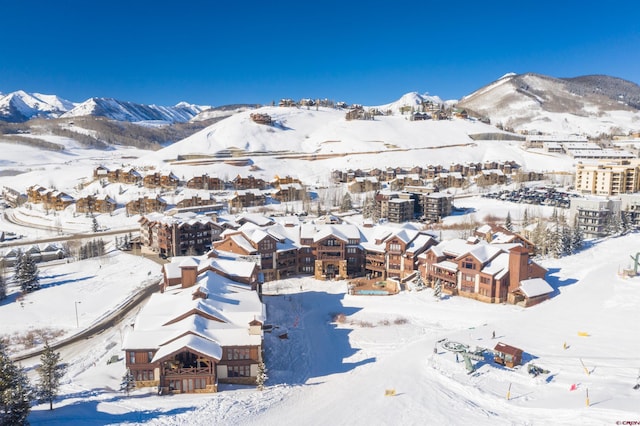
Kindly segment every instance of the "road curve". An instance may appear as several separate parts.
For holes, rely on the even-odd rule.
[[[137,293],[133,295],[119,306],[116,310],[101,318],[95,323],[81,332],[51,344],[50,347],[54,350],[58,350],[64,347],[95,336],[116,325],[129,313],[148,299],[154,292],[158,291],[161,278],[145,281],[146,285]],[[45,349],[41,348],[29,352],[20,354],[12,358],[13,362],[23,361],[30,358],[39,357]]]

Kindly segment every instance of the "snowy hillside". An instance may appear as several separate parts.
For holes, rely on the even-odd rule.
[[[530,170],[569,170],[572,166],[571,160],[565,156],[556,156],[524,151],[518,141],[493,141],[473,140],[469,135],[484,133],[504,133],[492,126],[472,120],[457,119],[436,121],[410,121],[407,115],[377,116],[374,120],[345,120],[345,110],[325,108],[308,108],[264,107],[257,110],[241,112],[212,125],[179,142],[137,160],[138,164],[162,164],[164,170],[172,170],[180,176],[192,176],[211,171],[209,164],[216,163],[216,172],[220,176],[251,173],[255,176],[270,180],[277,174],[292,174],[310,183],[323,181],[329,177],[330,170],[341,168],[409,167],[441,164],[446,167],[457,162],[476,162],[513,160]],[[275,124],[271,126],[254,123],[250,117],[251,112],[270,115]],[[226,160],[245,158],[253,170],[223,164]],[[179,157],[193,160],[177,161]]]
[[[23,91],[17,91],[4,95],[0,95],[0,120],[14,122],[23,122],[35,117],[55,118],[74,108],[76,104],[61,98],[55,95],[47,95],[35,93],[27,93]]]
[[[459,100],[458,107],[467,109],[475,115],[489,118],[493,124],[520,131],[539,131],[552,134],[580,134],[595,136],[604,133],[614,133],[618,134],[640,129],[640,113],[637,108],[637,99],[640,88],[633,83],[611,77],[587,78],[592,76],[570,79],[559,79],[536,74],[527,74],[517,75],[511,73]]]

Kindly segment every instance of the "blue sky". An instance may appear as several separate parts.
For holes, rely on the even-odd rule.
[[[458,99],[509,72],[534,72],[557,77],[571,77],[590,74],[607,74],[640,83],[640,32],[638,26],[640,3],[631,0],[600,2],[563,0],[529,2],[420,0],[408,1],[277,1],[154,1],[0,0],[0,93],[17,90],[53,94],[78,102],[94,96],[169,106],[183,100],[197,104],[266,103],[283,98],[325,98],[368,105],[386,104],[411,91],[427,93],[446,99]]]

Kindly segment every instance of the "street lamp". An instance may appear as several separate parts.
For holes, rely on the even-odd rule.
[[[80,301],[75,301],[74,304],[75,304],[75,308],[76,320],[77,328],[79,328],[78,310],[78,309],[77,305],[81,303]]]

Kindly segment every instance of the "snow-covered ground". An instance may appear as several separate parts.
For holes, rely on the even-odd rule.
[[[638,390],[633,390],[640,369],[637,307],[640,302],[640,278],[622,279],[617,274],[620,268],[629,266],[628,256],[640,250],[637,234],[603,241],[572,257],[541,262],[550,270],[547,279],[557,291],[553,299],[528,309],[507,305],[490,305],[458,297],[434,298],[431,290],[403,292],[395,296],[347,296],[345,282],[321,282],[305,276],[267,284],[265,291],[269,322],[278,328],[265,336],[265,355],[269,373],[268,387],[261,392],[252,387],[222,386],[219,394],[157,396],[153,389],[137,390],[127,397],[117,390],[124,371],[124,360],[109,365],[105,361],[118,352],[128,321],[62,354],[70,368],[52,412],[46,404],[35,406],[29,419],[32,424],[156,424],[161,425],[210,424],[558,424],[608,424],[637,418]],[[158,266],[126,253],[105,258],[55,266],[43,270],[43,289],[24,297],[24,307],[11,301],[0,304],[0,318],[11,318],[11,331],[26,330],[42,322],[70,333],[77,330],[73,302],[78,300],[79,323],[82,329],[116,304],[151,274],[158,273]],[[523,366],[511,370],[492,363],[489,355],[476,364],[477,371],[470,375],[454,355],[437,343],[441,338],[490,349],[499,341],[524,349],[525,359],[551,372],[532,378]],[[276,337],[286,331],[288,340]],[[395,396],[385,396],[392,389]]]
[[[384,297],[348,296],[345,282],[319,282],[303,276],[266,286],[269,322],[280,328],[265,337],[266,361],[270,377],[264,392],[251,387],[223,386],[218,394],[157,396],[153,389],[135,391],[128,397],[117,390],[124,372],[124,360],[107,365],[106,360],[117,354],[131,318],[124,319],[118,326],[60,352],[70,367],[52,412],[47,405],[35,406],[29,419],[32,425],[76,424],[85,425],[124,424],[471,424],[601,424],[637,420],[639,390],[633,390],[640,368],[640,334],[637,309],[640,301],[640,278],[620,279],[617,274],[640,249],[638,234],[598,242],[579,254],[558,260],[549,259],[540,262],[550,270],[547,279],[557,290],[553,299],[528,309],[507,305],[490,305],[457,297],[435,300],[430,289]],[[24,191],[29,185],[40,184],[75,194],[73,188],[91,177],[93,168],[101,164],[115,168],[133,164],[172,171],[182,179],[204,173],[231,178],[239,174],[272,179],[275,174],[290,174],[312,185],[328,183],[331,169],[407,166],[493,160],[515,160],[530,170],[573,170],[569,157],[522,150],[517,142],[470,141],[467,134],[487,131],[488,126],[459,120],[423,123],[411,122],[401,117],[385,117],[373,122],[346,123],[336,112],[273,108],[273,114],[284,126],[270,132],[254,123],[232,124],[249,112],[235,115],[182,142],[184,154],[204,147],[210,153],[231,147],[258,150],[334,153],[380,150],[312,161],[271,156],[253,156],[254,170],[229,164],[191,165],[167,164],[181,151],[171,147],[156,153],[120,148],[108,152],[84,149],[67,140],[51,139],[68,147],[66,152],[45,152],[18,145],[0,143],[2,169],[24,173],[0,177],[0,184]],[[13,335],[48,326],[58,331],[61,339],[89,326],[161,272],[157,264],[130,254],[113,252],[105,258],[41,266],[42,288],[18,301],[14,293],[0,304],[0,334]],[[435,343],[444,338],[490,349],[499,341],[524,349],[525,359],[551,371],[548,375],[531,378],[523,366],[512,370],[496,366],[488,357],[468,376],[463,363]],[[25,242],[57,232],[34,228],[43,221],[58,222],[69,232],[89,231],[91,220],[68,211],[46,216],[35,208],[18,212],[28,225],[0,222],[1,229],[27,235]],[[550,209],[472,197],[455,199],[456,206],[468,208],[467,214],[448,217],[444,223],[511,214],[516,224],[527,207],[531,215],[550,215]],[[101,226],[112,227],[135,225],[137,219],[121,213],[97,216]],[[288,331],[288,340],[277,339],[279,329]],[[22,361],[32,376],[34,360]],[[344,322],[333,321],[337,314],[344,314]],[[395,390],[395,396],[384,396],[387,390]]]

